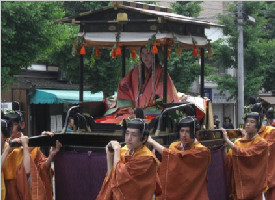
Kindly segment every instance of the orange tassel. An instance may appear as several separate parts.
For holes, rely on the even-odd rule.
[[[152,53],[154,54],[158,54],[158,48],[154,45],[152,49]]]
[[[161,43],[158,43],[155,41],[152,48],[152,53],[154,54],[158,54],[158,50],[157,46],[161,45],[159,44]]]
[[[121,55],[121,49],[119,45],[116,49],[116,55],[119,56]]]
[[[131,54],[131,58],[136,58],[136,50],[134,49],[132,49]]]
[[[96,57],[100,57],[100,55],[99,48],[96,48],[95,55]]]
[[[177,50],[177,54],[180,55],[181,53],[181,49],[179,47]]]
[[[194,56],[197,56],[198,53],[196,48],[194,44],[193,49],[192,55]]]
[[[116,52],[114,48],[112,50],[112,58],[116,58]]]
[[[86,46],[82,45],[80,51],[80,55],[86,55],[86,52],[85,47]]]
[[[123,45],[121,43],[117,43],[116,54],[116,56],[121,56],[122,52],[121,54],[121,48],[119,48]]]

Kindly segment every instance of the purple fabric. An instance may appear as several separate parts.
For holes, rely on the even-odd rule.
[[[85,153],[67,152],[60,152],[55,159],[55,180],[56,196],[56,200],[94,200],[97,196],[101,187],[106,174],[107,169],[106,164],[106,157],[105,153],[97,153],[89,152]],[[208,182],[207,186],[209,198],[211,200],[226,200],[227,193],[226,188],[226,180],[224,164],[224,159],[223,152],[224,148],[223,146],[215,150],[211,150],[211,161],[207,172]]]
[[[208,182],[207,187],[209,198],[211,200],[226,200],[227,198],[226,182],[226,178],[224,160],[224,145],[219,148],[214,150],[211,150],[211,160],[207,173]]]
[[[106,157],[105,153],[97,153],[89,152],[85,153],[67,152],[61,152],[56,155],[54,164],[55,170],[55,180],[56,196],[56,200],[92,200],[96,199],[101,187],[107,171],[106,161]]]

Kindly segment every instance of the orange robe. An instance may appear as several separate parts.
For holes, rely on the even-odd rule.
[[[5,200],[6,193],[6,189],[4,181],[4,175],[2,169],[1,171],[1,200]]]
[[[268,190],[265,194],[265,196],[266,200],[275,200],[275,128],[271,126],[267,126],[263,125],[262,126],[258,134],[268,142],[269,151],[268,158],[268,172],[267,176]]]
[[[268,160],[268,145],[266,141],[258,135],[250,141],[244,138],[237,139],[234,143],[234,148],[230,149],[227,157],[226,167],[227,183],[228,192],[230,199],[245,199],[258,200],[262,199],[262,194],[265,189],[267,185],[267,177],[266,179]]]
[[[33,200],[52,200],[52,190],[51,177],[51,173],[48,173],[45,168],[46,158],[40,150],[39,148],[34,148],[30,153],[31,158],[30,161],[30,170],[31,188],[29,187],[28,180],[25,169],[23,163],[23,148],[16,148],[9,154],[7,158],[3,167],[3,171],[4,175],[6,190],[6,200],[28,200],[32,199]]]
[[[192,147],[183,151],[181,149],[181,142],[175,142],[170,145],[169,149],[165,148],[163,149],[162,160],[160,167],[160,177],[162,188],[162,194],[159,199],[164,200],[208,200],[207,183],[207,169],[210,162],[210,153],[209,149],[202,145],[198,142],[194,143]]]
[[[119,161],[109,176],[106,176],[101,189],[97,197],[97,200],[152,200],[153,194],[161,192],[159,178],[157,172],[158,164],[159,162],[151,151],[145,146],[140,149],[134,153],[132,157],[127,154],[128,150],[125,145],[121,150],[121,161]]]

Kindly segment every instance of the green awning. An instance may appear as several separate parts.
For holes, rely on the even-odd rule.
[[[31,96],[30,101],[31,104],[52,104],[71,103],[79,103],[79,91],[67,90],[48,90],[36,89],[36,93]],[[92,94],[90,91],[83,91],[83,101],[102,101],[103,99],[103,92],[100,92]]]

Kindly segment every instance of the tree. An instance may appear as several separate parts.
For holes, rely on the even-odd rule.
[[[176,3],[172,3],[172,5],[171,5],[174,12],[178,14],[190,17],[198,17],[200,12],[202,8],[200,6],[201,2],[195,1],[177,1]]]
[[[168,69],[171,77],[178,91],[181,91],[186,93],[190,91],[190,87],[192,84],[200,74],[200,66],[198,62],[199,58],[197,57],[192,56],[192,50],[188,49],[184,50],[182,50],[182,54],[178,55],[176,52],[177,50],[171,52],[171,55],[168,61]],[[173,12],[176,12],[178,14],[190,17],[194,17],[198,16],[201,10],[200,3],[202,2],[183,1],[179,1],[177,2],[172,4]],[[206,75],[213,71],[213,67],[207,66],[205,68],[205,73]]]
[[[275,6],[274,2],[266,2],[265,7],[265,12],[262,13],[263,15],[267,20],[266,29],[268,32],[267,39],[272,39],[268,41],[269,45],[269,48],[274,50],[274,46],[275,46],[274,42],[275,34]],[[275,90],[274,78],[275,76],[275,58],[274,54],[271,49],[270,54],[271,52],[270,60],[268,61],[267,66],[264,73],[264,82],[263,87],[268,91]]]
[[[258,94],[260,88],[264,87],[268,90],[275,89],[274,80],[275,82],[274,69],[274,61],[275,57],[274,55],[275,45],[274,32],[270,31],[270,27],[274,27],[274,11],[275,13],[274,5],[270,7],[269,2],[244,2],[244,14],[245,20],[248,16],[252,16],[256,19],[256,23],[252,23],[247,20],[243,23],[244,37],[244,57],[245,97],[246,101],[251,96]],[[213,51],[215,55],[213,58],[214,63],[226,68],[232,67],[237,68],[237,54],[238,56],[237,47],[238,35],[236,23],[236,17],[234,17],[237,10],[236,2],[230,6],[229,11],[232,15],[220,16],[221,23],[225,25],[223,32],[229,38],[217,40],[213,45]],[[223,90],[229,90],[232,96],[237,97],[237,78],[226,75],[222,76],[214,74],[209,77],[218,83],[218,89]],[[269,17],[273,16],[273,18]]]
[[[121,56],[116,58],[112,58],[110,54],[110,50],[108,49],[104,49],[100,51],[101,55],[97,60],[95,57],[94,65],[88,69],[86,69],[86,71],[89,75],[87,82],[88,82],[93,85],[91,86],[93,87],[89,89],[93,92],[96,92],[102,90],[103,90],[104,94],[104,96],[108,96],[113,95],[117,88],[119,80],[121,79],[121,69],[122,64],[121,60]]]
[[[104,95],[112,95],[117,88],[118,83],[121,72],[121,65],[120,58],[113,59],[110,54],[110,49],[108,50],[101,49],[100,52],[101,55],[100,58],[95,58],[94,53],[95,49],[91,47],[86,47],[86,54],[84,57],[84,84],[93,85],[90,89],[92,93],[100,91],[103,91]],[[78,30],[79,32],[79,27],[76,27],[72,33],[67,39],[65,44],[63,45],[62,50],[58,50],[52,53],[48,58],[49,62],[56,65],[60,67],[61,70],[65,72],[66,76],[66,79],[73,83],[79,83],[79,56],[73,56],[72,53],[73,43],[77,36]],[[98,9],[108,5],[112,2],[74,2],[68,1],[64,3],[65,16],[72,16],[76,15],[80,13]],[[72,25],[65,24],[64,27],[72,27]]]
[[[2,34],[1,41],[2,45],[1,56],[2,71],[1,78],[1,88],[4,89],[13,82],[13,75],[20,73],[21,67],[26,67],[43,57],[43,55],[50,53],[53,47],[57,48],[62,45],[62,41],[59,36],[63,35],[63,31],[60,25],[54,23],[54,19],[62,18],[64,14],[61,8],[62,2],[32,2],[28,1],[18,2],[7,1],[1,3],[1,30]]]

